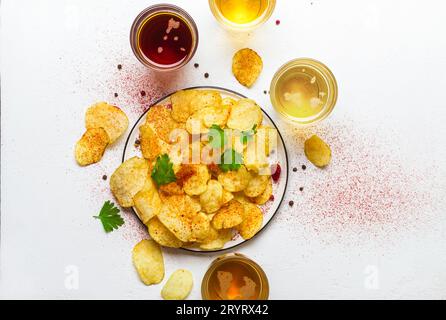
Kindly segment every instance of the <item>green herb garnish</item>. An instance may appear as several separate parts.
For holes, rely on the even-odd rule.
[[[213,124],[210,128],[208,133],[209,143],[213,148],[223,148],[226,144],[228,139],[226,134],[224,130],[219,126],[215,124]]]
[[[221,162],[219,165],[220,169],[224,172],[230,171],[234,171],[238,170],[243,162],[243,158],[241,154],[237,152],[233,149],[227,149],[221,156]]]
[[[173,170],[173,164],[170,160],[169,156],[167,154],[163,154],[163,155],[157,157],[155,165],[152,171],[151,176],[157,185],[158,186],[164,185],[169,183],[172,182],[176,181],[176,178],[175,174]]]
[[[100,211],[99,215],[97,216],[93,216],[94,218],[102,220],[101,221],[104,229],[107,233],[112,231],[115,229],[117,229],[124,224],[124,220],[123,219],[119,214],[120,210],[116,207],[115,206],[113,202],[107,201],[106,201]]]
[[[254,124],[254,125],[251,130],[243,131],[241,133],[240,141],[244,144],[248,143],[249,141],[253,139],[253,137],[257,132],[257,124]]]

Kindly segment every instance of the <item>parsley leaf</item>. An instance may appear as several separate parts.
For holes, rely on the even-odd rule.
[[[228,139],[226,134],[224,130],[219,126],[215,124],[213,124],[210,128],[208,134],[209,140],[209,144],[214,148],[221,148],[225,146],[223,145],[226,145]]]
[[[115,229],[117,229],[124,224],[124,220],[123,219],[119,214],[120,210],[111,202],[110,201],[106,201],[100,211],[99,215],[97,216],[93,216],[94,218],[102,220],[101,221],[104,229],[107,233],[112,231]]]
[[[221,162],[219,165],[220,169],[224,172],[230,171],[234,171],[238,170],[243,162],[243,159],[241,154],[237,152],[233,149],[227,149],[221,156]]]
[[[244,144],[245,144],[249,141],[253,139],[253,137],[257,132],[257,124],[254,124],[254,125],[251,130],[243,131],[241,133],[240,141]]]
[[[152,171],[151,176],[157,185],[158,186],[164,185],[169,183],[172,182],[176,181],[176,177],[174,172],[173,169],[173,164],[170,160],[169,156],[167,154],[163,154],[163,155],[157,157],[156,163]]]

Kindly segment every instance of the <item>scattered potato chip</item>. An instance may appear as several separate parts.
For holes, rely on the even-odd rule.
[[[210,178],[210,175],[206,165],[202,164],[193,165],[194,169],[194,174],[184,181],[183,188],[186,193],[191,196],[199,195],[206,191],[207,187],[207,183]]]
[[[100,161],[109,142],[109,138],[107,132],[102,128],[92,128],[86,130],[86,131],[81,138],[76,144],[75,149],[75,156],[76,160],[79,165],[84,166],[95,163]]]
[[[204,125],[209,128],[213,125],[217,125],[221,127],[224,127],[226,123],[230,113],[231,108],[228,106],[223,104],[217,107],[209,107],[202,110],[205,110],[204,115],[202,120]]]
[[[171,114],[173,119],[178,122],[185,123],[189,116],[193,113],[190,108],[191,102],[197,94],[197,90],[180,90],[173,94],[170,98],[172,105],[172,110]]]
[[[159,245],[155,241],[151,240],[144,239],[139,242],[133,249],[132,256],[133,263],[138,273],[140,278],[144,284],[148,285],[160,283],[164,277],[164,265],[163,256]]]
[[[161,291],[161,296],[166,300],[183,300],[187,298],[191,291],[193,286],[193,278],[191,272],[183,269],[177,270],[171,275]]]
[[[212,221],[212,225],[216,230],[222,229],[226,229],[231,228],[239,224],[243,221],[243,207],[241,203],[233,199],[228,205],[221,208],[219,210],[213,217]]]
[[[209,128],[205,126],[204,122],[203,120],[206,115],[206,113],[211,112],[212,112],[211,108],[206,108],[198,110],[194,113],[187,119],[185,127],[188,132],[193,135],[196,134],[204,134],[208,132]]]
[[[149,166],[147,160],[136,157],[134,157],[127,160],[118,167],[112,175],[110,179],[110,186],[112,192],[122,207],[130,207],[134,205],[133,197],[143,188],[149,174],[148,170]]]
[[[244,190],[248,185],[251,178],[251,174],[247,170],[243,164],[239,169],[235,171],[230,171],[224,172],[218,175],[218,180],[227,191],[232,192],[236,192]]]
[[[141,221],[145,224],[159,213],[162,204],[157,190],[151,178],[148,176],[143,188],[133,197],[134,206],[137,214]]]
[[[248,185],[244,190],[244,194],[249,197],[256,197],[263,193],[263,192],[266,188],[269,181],[270,177],[266,175],[256,175],[250,180]]]
[[[263,224],[263,214],[259,207],[251,203],[247,202],[242,204],[244,209],[243,214],[243,220],[236,228],[239,232],[243,239],[247,240],[253,237],[261,228]]]
[[[200,195],[200,202],[203,210],[207,213],[211,213],[215,212],[220,208],[222,204],[223,192],[223,188],[221,184],[216,180],[209,180],[208,182],[206,191]]]
[[[240,99],[232,108],[229,117],[227,121],[227,126],[232,129],[243,131],[251,130],[254,126],[259,127],[262,122],[263,118],[263,114],[261,109],[256,103],[256,102],[250,99]]]
[[[257,79],[261,72],[263,68],[263,63],[261,57],[253,50],[248,48],[244,48],[236,52],[233,58],[232,67],[232,71],[239,83],[247,87],[251,87]]]
[[[209,107],[215,107],[213,108],[219,107],[222,101],[222,97],[221,97],[220,93],[214,90],[196,90],[196,94],[195,95],[192,99],[190,103],[190,112],[191,114],[199,110]]]
[[[314,135],[312,137],[306,140],[304,146],[305,154],[309,161],[318,167],[324,167],[328,165],[331,159],[331,151],[329,146],[321,139],[318,136]]]
[[[157,156],[161,154],[168,153],[168,145],[162,140],[158,137],[150,125],[145,124],[139,127],[140,135],[140,146],[143,157],[149,160],[154,160]]]
[[[87,129],[96,128],[103,128],[107,133],[109,137],[111,143],[117,140],[126,130],[128,126],[129,121],[125,113],[119,108],[115,106],[109,104],[105,102],[99,102],[89,107],[86,112],[85,119],[85,125]]]
[[[146,124],[149,124],[160,139],[167,143],[170,143],[171,134],[173,130],[178,128],[182,128],[182,125],[175,121],[172,117],[171,113],[172,111],[166,107],[162,105],[156,105],[151,107],[147,113],[146,120]]]
[[[163,198],[163,204],[157,217],[177,238],[184,242],[189,242],[192,238],[192,219],[201,209],[199,202],[186,195],[175,195]]]
[[[180,248],[184,243],[180,240],[161,223],[158,218],[154,217],[148,223],[148,230],[150,235],[152,239],[162,246],[176,248]]]
[[[214,239],[210,240],[207,241],[200,244],[199,247],[204,250],[215,250],[222,249],[227,242],[231,240],[233,236],[232,231],[232,229],[220,229],[222,230],[218,230],[218,237]]]

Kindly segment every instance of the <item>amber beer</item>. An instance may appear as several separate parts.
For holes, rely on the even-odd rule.
[[[212,12],[220,24],[229,29],[238,30],[251,30],[259,26],[268,20],[274,9],[276,0],[209,0],[209,4]]]

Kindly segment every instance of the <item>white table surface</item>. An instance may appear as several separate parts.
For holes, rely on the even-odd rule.
[[[216,23],[205,0],[175,1],[195,18],[200,32],[200,45],[193,61],[201,65],[196,70],[192,63],[174,75],[156,75],[143,68],[133,56],[128,41],[129,29],[135,15],[155,1],[80,0],[4,0],[1,4],[1,215],[0,298],[90,298],[159,299],[162,285],[146,287],[139,280],[131,262],[131,247],[148,234],[129,213],[124,213],[127,223],[119,230],[105,235],[99,222],[92,217],[111,196],[102,175],[110,175],[120,162],[124,137],[109,149],[99,164],[80,169],[73,158],[73,146],[83,132],[84,111],[92,102],[106,100],[121,106],[134,124],[142,109],[136,97],[141,89],[153,97],[183,87],[198,85],[216,85],[236,90],[253,98],[275,118],[287,144],[291,166],[299,169],[292,176],[285,202],[275,219],[259,237],[236,250],[252,258],[262,265],[270,280],[272,299],[353,298],[446,298],[446,98],[446,5],[444,1],[278,0],[276,9],[268,23],[251,34],[229,34]],[[276,69],[286,61],[299,57],[311,57],[323,61],[331,68],[339,83],[339,99],[333,114],[318,126],[300,129],[277,119],[265,93]],[[234,52],[243,47],[254,48],[263,57],[264,69],[253,89],[247,89],[238,84],[231,74],[231,59]],[[200,280],[215,254],[191,254],[177,250],[164,250],[166,278],[179,267],[193,271],[195,282],[190,298],[200,299]],[[333,161],[326,170],[317,170],[305,158],[302,147],[303,139],[316,132],[333,147]],[[355,178],[354,192],[347,190]],[[290,199],[296,203],[291,209],[287,203]],[[204,72],[210,72],[209,80],[203,77]],[[309,167],[305,172],[300,167],[303,163]]]

